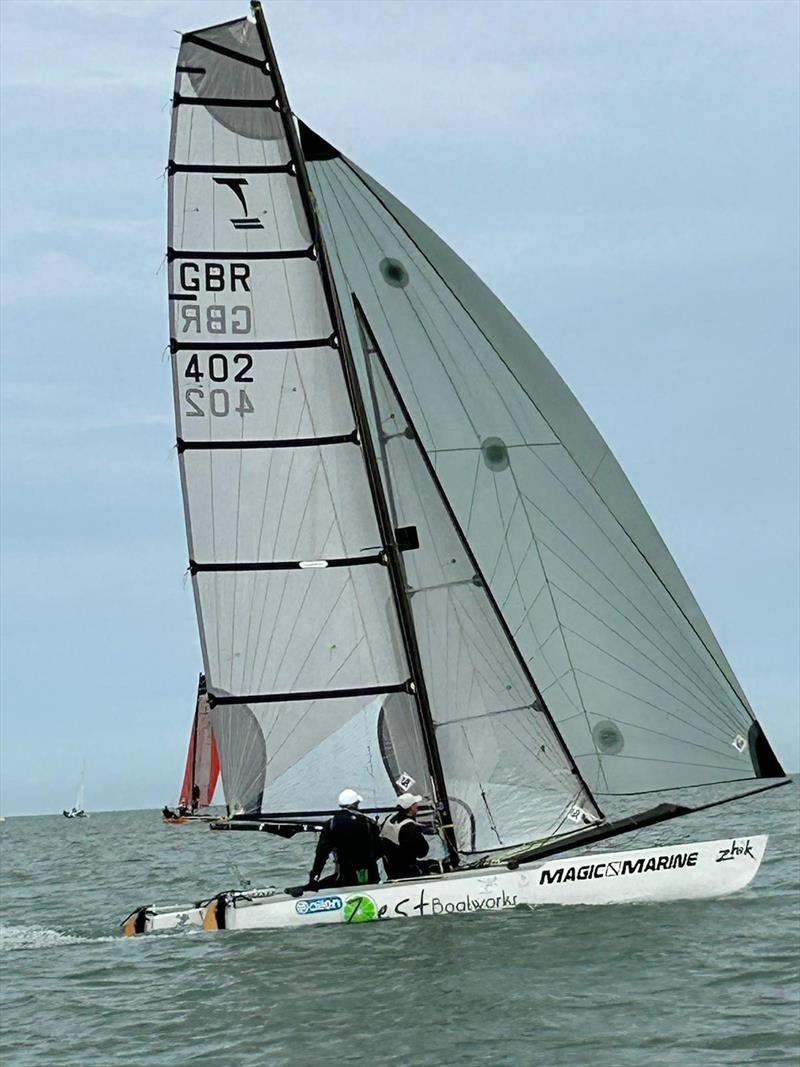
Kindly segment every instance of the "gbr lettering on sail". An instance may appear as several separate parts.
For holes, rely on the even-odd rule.
[[[244,262],[185,261],[179,264],[177,273],[180,307],[177,317],[179,338],[184,342],[204,338],[235,341],[252,333],[252,311],[249,305],[240,301],[250,294],[250,265]],[[183,382],[183,415],[187,418],[226,417],[233,411],[242,417],[256,410],[247,391],[247,384],[252,382],[253,357],[249,352],[190,351],[184,353]]]

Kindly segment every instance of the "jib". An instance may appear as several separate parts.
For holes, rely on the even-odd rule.
[[[222,292],[229,288],[231,292],[236,292],[238,283],[244,291],[250,292],[248,281],[250,274],[249,264],[233,262],[227,264],[212,262],[198,263],[186,261],[180,264],[179,273],[181,287],[186,291]]]

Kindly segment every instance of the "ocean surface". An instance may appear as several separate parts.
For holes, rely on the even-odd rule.
[[[608,1067],[714,1067],[797,1064],[800,1050],[798,843],[800,839],[800,789],[793,785],[607,843],[605,849],[771,833],[766,859],[752,887],[727,899],[655,905],[556,907],[345,926],[254,932],[184,932],[124,940],[117,925],[137,904],[182,904],[249,880],[255,885],[294,884],[309,870],[312,839],[285,841],[258,834],[209,832],[205,827],[165,827],[156,811],[96,813],[83,822],[52,816],[8,818],[0,827],[2,894],[0,909],[0,1061],[4,1067],[184,1067],[295,1067],[341,1065]]]

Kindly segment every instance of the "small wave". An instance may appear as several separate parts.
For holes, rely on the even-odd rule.
[[[56,948],[74,944],[98,941],[109,941],[116,939],[112,937],[102,937],[92,938],[64,933],[51,929],[33,926],[18,926],[0,925],[0,951],[30,950]]]

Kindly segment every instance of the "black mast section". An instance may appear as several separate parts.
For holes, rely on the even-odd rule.
[[[437,805],[442,817],[443,837],[451,859],[457,861],[458,857],[445,780],[410,606],[405,585],[401,554],[392,524],[355,365],[321,230],[303,153],[260,2],[252,0],[251,7],[273,84],[278,109],[296,173],[299,191],[319,261],[321,278],[331,318],[335,328],[341,361],[364,458],[366,471],[374,505],[410,672],[413,695],[416,699]]]

